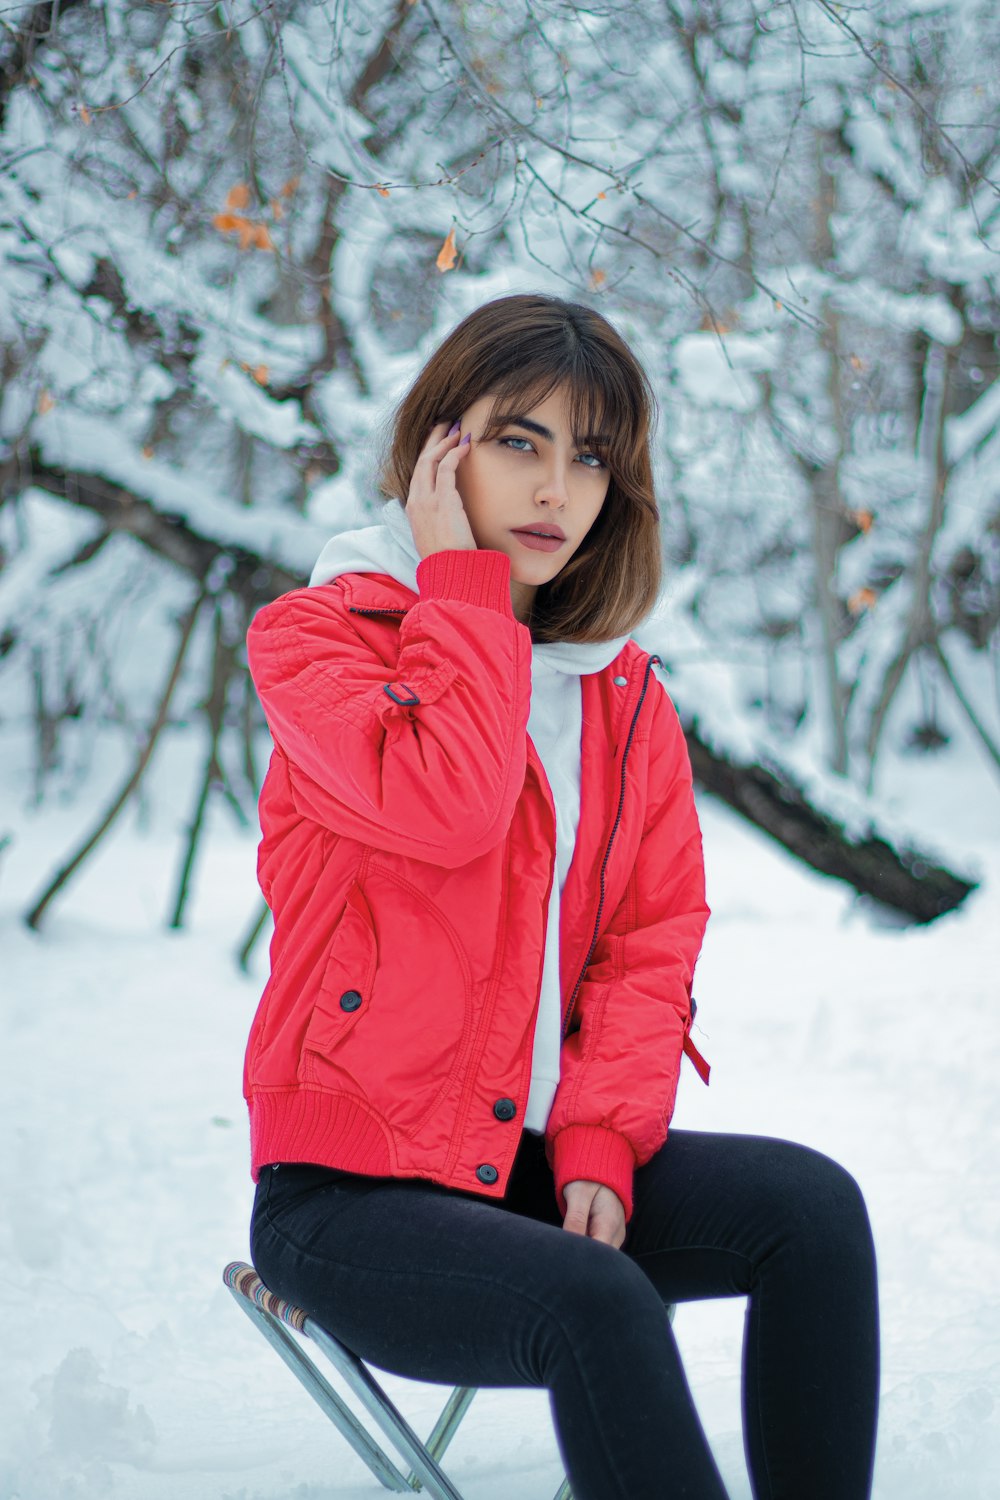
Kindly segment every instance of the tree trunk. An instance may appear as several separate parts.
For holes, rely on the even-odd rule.
[[[696,724],[685,729],[695,777],[698,783],[783,845],[790,852],[817,871],[847,882],[860,893],[918,923],[927,923],[960,904],[978,883],[941,867],[932,858],[909,846],[896,848],[872,826],[860,838],[813,804],[787,770],[777,765],[743,764],[701,740]]]

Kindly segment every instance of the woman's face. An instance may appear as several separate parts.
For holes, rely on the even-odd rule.
[[[462,436],[472,433],[470,450],[457,469],[457,485],[477,546],[506,553],[511,562],[511,593],[515,617],[526,622],[536,588],[556,577],[582,543],[602,508],[610,482],[609,469],[589,445],[602,435],[572,433],[570,426],[570,404],[565,387],[559,387],[542,401],[511,418],[496,434],[485,440],[481,437],[494,402],[490,394],[478,400],[461,415]],[[544,529],[551,524],[561,529],[565,539],[552,551],[531,549],[516,533],[517,528]]]

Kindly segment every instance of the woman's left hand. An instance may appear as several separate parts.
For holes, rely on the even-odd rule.
[[[606,1185],[587,1180],[575,1180],[565,1185],[564,1194],[567,1206],[563,1227],[571,1232],[583,1234],[606,1243],[619,1249],[624,1241],[626,1229],[624,1208],[618,1196]]]

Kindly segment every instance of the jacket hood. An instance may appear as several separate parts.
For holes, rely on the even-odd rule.
[[[421,559],[403,508],[396,500],[382,502],[380,517],[376,524],[336,534],[323,548],[309,579],[310,586],[325,584],[346,573],[387,574],[418,597],[416,571]],[[533,645],[533,659],[536,663],[567,674],[583,675],[601,671],[615,659],[631,637],[626,634],[607,641],[583,643],[558,642]]]

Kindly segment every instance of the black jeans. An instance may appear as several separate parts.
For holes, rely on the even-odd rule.
[[[524,1132],[506,1197],[492,1201],[418,1180],[364,1177],[304,1164],[264,1168],[258,1187],[250,1234],[255,1268],[271,1290],[299,1305],[356,1353],[386,1371],[445,1385],[546,1387],[550,1392],[557,1438],[576,1500],[724,1500],[725,1490],[692,1401],[664,1304],[705,1298],[748,1296],[743,1355],[744,1443],[756,1500],[864,1500],[870,1493],[878,1393],[878,1320],[875,1253],[865,1206],[855,1179],[825,1155],[780,1139],[678,1131],[635,1176],[635,1209],[621,1250],[563,1230],[541,1138]]]

